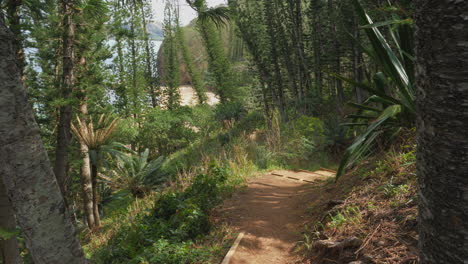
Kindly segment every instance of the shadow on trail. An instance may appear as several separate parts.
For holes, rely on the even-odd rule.
[[[266,261],[274,261],[269,263],[280,263],[291,256],[295,255],[293,251],[297,241],[301,239],[300,231],[302,230],[303,219],[307,201],[310,201],[310,197],[317,185],[269,175],[264,176],[250,183],[248,188],[243,192],[237,194],[231,199],[224,204],[222,208],[218,210],[223,216],[226,222],[240,231],[246,234],[241,243],[237,253],[236,251],[237,259],[234,263],[267,263]]]

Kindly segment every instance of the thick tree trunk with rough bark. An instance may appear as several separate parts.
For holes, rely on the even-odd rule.
[[[417,12],[416,16],[417,36],[416,52],[417,56],[417,65],[418,147],[417,158],[419,194],[419,234],[422,263],[446,264],[468,264],[468,136],[468,1],[458,0],[416,0]]]
[[[15,51],[15,55],[17,59],[18,69],[19,69],[22,81],[24,81],[25,76],[24,71],[26,63],[25,62],[25,56],[22,43],[21,25],[20,18],[20,8],[24,2],[21,0],[7,0],[6,3],[6,12],[9,23],[10,30],[12,31],[14,36],[13,43]]]
[[[0,84],[0,145],[0,173],[19,223],[25,236],[27,246],[30,251],[35,264],[78,264],[87,263],[78,241],[75,236],[75,230],[67,213],[61,193],[40,137],[39,128],[34,119],[32,108],[27,99],[26,90],[22,84],[19,71],[16,63],[12,41],[14,37],[7,28],[2,17],[0,15]]]
[[[74,49],[75,29],[73,19],[74,8],[72,0],[62,0],[63,24],[64,29],[63,38],[63,67],[61,87],[61,99],[64,100],[64,104],[60,108],[56,150],[54,172],[63,195],[65,196],[67,192],[68,174],[68,150],[71,140],[71,131],[72,107],[70,100],[72,95],[74,83]]]
[[[0,229],[10,231],[14,231],[16,227],[16,222],[13,209],[2,180],[0,177]],[[14,236],[7,240],[0,239],[0,259],[1,263],[10,264],[18,264],[22,263],[18,246],[17,238]]]

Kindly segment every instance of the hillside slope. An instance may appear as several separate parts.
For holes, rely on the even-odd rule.
[[[319,189],[310,199],[307,229],[300,244],[304,253],[307,257],[305,263],[320,263],[324,264],[333,263],[381,263],[408,264],[419,263],[417,247],[418,238],[417,231],[417,208],[415,162],[415,145],[411,143],[406,143],[394,148],[387,152],[367,160],[358,167],[340,178],[337,183],[330,182]]]

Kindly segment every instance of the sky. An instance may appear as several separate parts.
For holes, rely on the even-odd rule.
[[[196,14],[194,10],[193,10],[187,5],[185,0],[174,0],[179,3],[180,7],[180,19],[181,25],[186,25],[192,20],[196,17]],[[164,17],[164,9],[165,3],[164,5],[165,0],[152,0],[153,15],[154,15],[155,20],[162,22]],[[208,5],[211,7],[216,6],[220,4],[226,4],[227,0],[207,0]]]

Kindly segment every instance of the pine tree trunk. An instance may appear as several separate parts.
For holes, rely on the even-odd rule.
[[[85,215],[88,227],[93,230],[95,224],[93,206],[93,192],[91,172],[91,167],[90,163],[89,150],[87,145],[80,141],[80,149],[82,157],[82,165],[80,169],[81,183],[82,187],[83,205],[83,211]],[[80,109],[81,114],[85,117],[87,114],[87,105],[84,98],[84,102],[81,104]],[[80,128],[83,130],[86,128],[82,127]],[[83,135],[86,131],[82,131]]]
[[[362,53],[360,48],[358,44],[354,42],[352,42],[353,71],[353,75],[354,81],[359,82],[359,83],[363,81],[363,76],[364,76],[363,72],[362,63],[361,58],[362,60]],[[354,15],[353,19],[354,39],[355,39],[359,41],[360,39],[360,32],[359,25],[357,21],[356,15]],[[364,100],[364,92],[361,87],[356,86],[355,89],[356,102],[361,104]]]
[[[340,44],[338,38],[338,34],[336,22],[334,13],[336,8],[333,4],[333,0],[328,0],[328,8],[330,24],[330,31],[332,35],[333,41],[333,52],[334,60],[332,67],[331,67],[333,72],[339,75],[341,74],[341,59],[340,55],[341,51]],[[340,114],[342,112],[342,108],[344,101],[344,94],[342,82],[340,79],[333,77],[333,94],[336,94],[337,102],[337,109]]]
[[[14,37],[7,28],[2,17],[0,15],[0,84],[0,143],[0,173],[17,218],[18,223],[25,235],[26,244],[35,264],[57,264],[61,263],[74,264],[87,263],[78,241],[75,236],[75,230],[68,215],[60,190],[41,140],[39,128],[34,119],[32,108],[27,99],[26,89],[22,85],[14,54],[12,41]]]
[[[276,103],[277,106],[283,119],[285,118],[285,108],[283,86],[283,82],[280,65],[278,59],[279,56],[278,51],[275,32],[276,24],[271,14],[266,12],[271,12],[274,8],[269,0],[264,8],[265,13],[263,14],[267,22],[267,29],[270,40],[270,58],[273,69],[275,81],[274,84],[275,87],[271,87],[271,89],[275,89],[274,95],[277,102]]]
[[[16,227],[16,222],[13,209],[5,188],[2,179],[0,179],[0,228],[4,230],[10,231],[14,231]],[[0,239],[0,262],[7,264],[18,264],[22,263],[19,250],[17,241],[16,236],[14,236],[7,240]]]
[[[73,19],[74,8],[72,0],[62,0],[63,24],[64,29],[63,40],[63,68],[61,86],[61,99],[65,101],[64,104],[60,108],[56,150],[54,172],[63,195],[66,196],[68,179],[68,150],[71,140],[71,131],[72,107],[70,100],[72,95],[74,83],[74,49],[75,29]]]
[[[155,83],[153,79],[153,74],[151,62],[151,55],[150,42],[149,35],[147,29],[147,25],[144,7],[145,7],[144,3],[142,3],[140,7],[141,11],[142,20],[144,36],[145,48],[146,53],[145,55],[146,71],[145,75],[147,84],[148,86],[152,104],[152,107],[155,108],[158,106],[155,88]]]
[[[133,105],[133,110],[132,112],[135,119],[138,117],[137,110],[138,112],[138,100],[139,94],[137,84],[137,54],[136,39],[137,37],[135,29],[135,18],[137,15],[137,8],[136,6],[137,4],[135,0],[133,0],[132,3],[132,8],[130,24],[130,32],[131,36],[130,43],[131,56],[132,76],[132,89],[133,99],[132,97]]]
[[[91,167],[92,188],[93,200],[92,199],[93,208],[93,212],[95,227],[100,227],[101,225],[99,210],[99,196],[97,182],[97,175],[98,171],[96,165],[92,164]]]
[[[467,231],[468,215],[468,133],[468,25],[467,21],[468,1],[438,0],[418,0],[417,5],[416,23],[417,29],[416,39],[417,71],[418,140],[417,163],[419,194],[419,244],[421,251],[421,263],[446,264],[468,263],[468,235]]]
[[[315,63],[314,70],[315,84],[319,101],[322,102],[323,90],[323,85],[322,62],[322,41],[321,34],[322,36],[321,29],[321,25],[320,27],[321,21],[320,10],[316,10],[319,8],[315,6],[315,10],[313,11],[314,17],[313,24],[312,26],[314,30],[314,44],[313,42],[314,49],[314,59]]]

